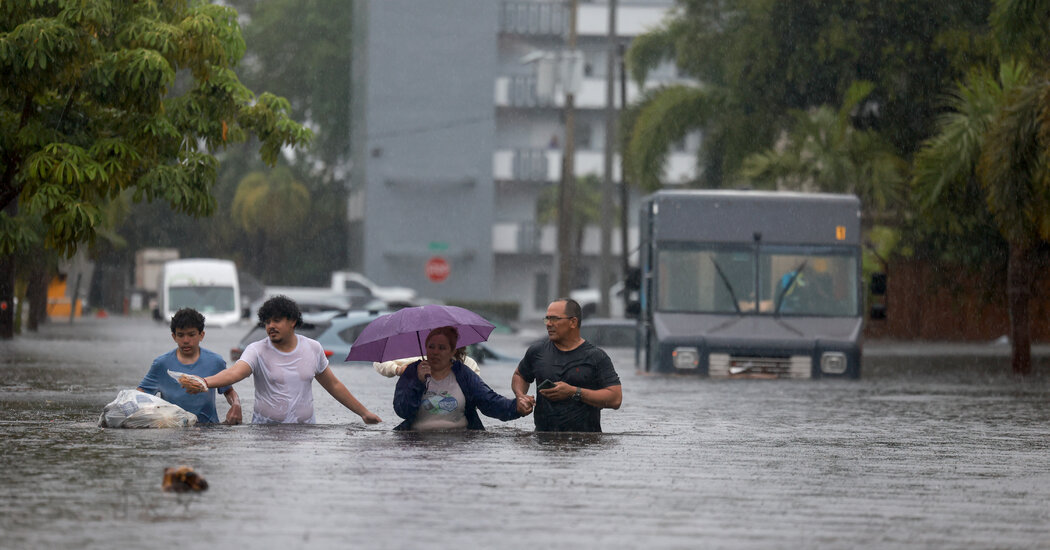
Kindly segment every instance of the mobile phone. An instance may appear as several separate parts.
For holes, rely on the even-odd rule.
[[[543,390],[555,387],[555,383],[548,379],[545,379],[537,385],[537,389]]]

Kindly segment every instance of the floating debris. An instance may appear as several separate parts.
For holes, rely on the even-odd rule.
[[[181,466],[165,468],[162,485],[162,489],[167,492],[176,492],[203,491],[207,489],[208,485],[207,481],[190,466],[182,465]]]

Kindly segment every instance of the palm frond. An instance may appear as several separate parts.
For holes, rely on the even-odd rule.
[[[1045,47],[1047,43],[1046,29],[1050,19],[1050,0],[996,0],[990,19],[996,37],[1005,54],[1030,59],[1045,55]]]
[[[662,62],[675,59],[676,55],[675,45],[676,39],[676,29],[669,23],[664,26],[638,36],[631,41],[631,45],[626,53],[626,64],[632,79],[638,84],[639,88],[643,88],[649,72],[654,69]]]
[[[678,85],[661,88],[650,95],[640,107],[631,129],[627,152],[631,180],[644,190],[655,190],[660,187],[668,152],[674,143],[680,140],[689,132],[700,128],[707,118],[707,113],[713,108],[711,96],[698,88]]]

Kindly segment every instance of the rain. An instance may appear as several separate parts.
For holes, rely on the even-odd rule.
[[[158,9],[146,2],[97,11],[93,3],[11,4],[0,15],[0,454],[0,548],[106,548],[182,544],[256,547],[413,548],[436,544],[478,547],[745,548],[822,547],[1043,547],[1050,538],[1050,277],[1050,238],[1039,98],[1045,95],[1046,17],[1032,2],[713,2],[682,0],[357,0],[351,2],[226,0]],[[527,348],[548,339],[549,305],[566,296],[581,304],[580,329],[609,355],[622,383],[623,406],[601,410],[601,432],[537,433],[532,415],[504,422],[482,415],[485,431],[395,431],[394,379],[346,355],[361,327],[322,337],[324,326],[423,305],[457,305],[485,317],[495,330],[474,349],[482,380],[500,395],[513,397],[512,378]],[[331,372],[383,423],[368,424],[314,384],[314,424],[251,424],[255,385],[237,382],[245,423],[141,429],[104,427],[103,410],[122,391],[138,388],[154,359],[174,348],[170,317],[190,305],[208,320],[202,345],[232,366],[250,342],[267,338],[255,312],[276,294],[294,298],[305,316],[300,332],[324,341]],[[230,406],[217,398],[220,420]]]

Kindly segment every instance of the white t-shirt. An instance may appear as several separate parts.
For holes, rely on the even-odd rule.
[[[315,340],[296,334],[297,342],[295,349],[287,353],[280,351],[267,338],[248,344],[240,359],[248,364],[252,371],[255,388],[253,415],[252,422],[257,424],[276,423],[315,423],[312,392],[312,381],[328,367],[329,363],[322,346]]]
[[[431,378],[427,389],[424,393],[418,413],[412,425],[412,430],[422,431],[435,430],[466,429],[468,423],[464,413],[465,397],[454,375],[450,372],[443,380]]]

